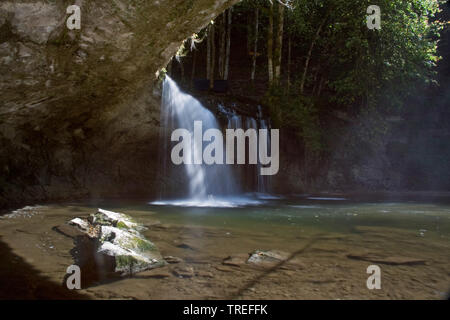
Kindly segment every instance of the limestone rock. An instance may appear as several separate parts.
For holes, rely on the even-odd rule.
[[[157,157],[148,156],[158,149],[160,99],[152,93],[159,91],[155,74],[168,63],[183,41],[209,23],[212,15],[216,16],[239,0],[211,0],[132,1],[126,0],[104,1],[92,0],[74,1],[81,6],[81,30],[68,30],[66,24],[68,3],[61,1],[33,0],[1,0],[0,5],[0,89],[2,96],[0,107],[0,164],[1,188],[0,207],[12,207],[19,204],[44,200],[82,198],[91,193],[101,197],[124,195],[148,195],[149,190],[156,193],[158,187],[153,178],[157,173]],[[172,28],[165,28],[170,21]]]
[[[276,265],[282,262],[287,260],[289,258],[289,254],[285,252],[273,250],[269,251],[265,251],[257,250],[253,252],[247,262],[250,264],[254,264],[255,265],[271,267]]]
[[[48,40],[52,32],[60,25],[64,22],[64,11],[60,10],[57,6],[50,4],[41,2],[33,3],[14,3],[11,1],[6,1],[0,4],[0,16],[11,16],[10,23],[13,30],[18,36],[39,44],[45,44]]]
[[[260,250],[256,250],[249,254],[237,254],[229,256],[222,261],[222,265],[237,267],[246,266],[250,266],[266,268],[270,268],[282,263],[281,267],[285,269],[296,270],[300,270],[305,268],[302,262],[296,259],[291,261],[288,260],[290,255],[286,252],[275,250],[264,251]]]
[[[145,270],[162,266],[166,264],[155,245],[143,236],[140,232],[144,228],[127,215],[105,210],[99,209],[96,213],[90,215],[87,219],[79,218],[74,218],[68,224],[75,226],[82,232],[97,243],[96,247],[98,253],[113,257],[115,260],[115,265],[114,272],[124,275],[131,274]]]

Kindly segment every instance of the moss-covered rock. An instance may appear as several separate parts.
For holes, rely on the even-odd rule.
[[[79,218],[74,218],[68,223],[75,226],[90,238],[97,242],[98,253],[114,257],[115,261],[114,271],[122,275],[126,275],[162,266],[166,263],[155,245],[140,233],[145,228],[130,217],[130,216],[120,213],[99,209],[96,213],[91,215],[87,219]]]

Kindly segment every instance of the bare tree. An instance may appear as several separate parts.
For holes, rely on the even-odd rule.
[[[232,14],[232,7],[228,9],[228,16],[227,35],[226,54],[225,64],[224,73],[224,80],[228,80],[229,68],[230,53],[231,43],[231,34]]]
[[[222,15],[222,19],[220,29],[220,36],[221,34],[220,43],[219,61],[218,63],[219,73],[219,77],[224,80],[224,71],[225,57],[226,37],[226,15],[224,12]]]
[[[255,11],[255,20],[254,39],[253,48],[252,65],[251,76],[251,80],[254,81],[255,77],[256,68],[256,64],[258,45],[258,41],[259,21],[259,8],[256,8]]]
[[[269,22],[267,38],[267,47],[268,53],[267,51],[268,61],[268,72],[269,84],[270,86],[273,82],[273,75],[274,77],[273,68],[273,12],[274,14],[273,8],[273,4],[271,0],[269,3]]]
[[[286,7],[278,2],[277,6],[278,8],[278,22],[277,35],[275,41],[275,50],[274,57],[275,55],[274,73],[275,73],[274,77],[275,83],[279,85],[281,70],[282,46],[284,21],[284,8]]]
[[[284,23],[284,14],[285,8],[292,9],[291,0],[276,0],[278,17],[277,32],[274,47],[274,0],[269,0],[269,22],[267,40],[268,71],[269,83],[271,86],[275,80],[276,84],[279,84],[280,74],[281,76],[281,68],[282,46]]]
[[[207,28],[207,49],[206,66],[206,79],[209,79],[210,75],[210,71],[211,63],[210,65],[211,59],[211,50],[210,33],[210,24]]]
[[[318,28],[310,45],[310,46],[306,59],[304,69],[301,80],[300,87],[300,93],[303,94],[304,92],[304,87],[309,64],[313,49],[322,29],[326,21],[328,16],[326,16],[322,21]]]
[[[215,47],[215,27],[213,22],[210,27],[210,37],[211,45],[210,43],[211,49],[211,57],[210,76],[209,78],[210,82],[210,86],[209,84],[210,89],[213,89],[214,85],[215,65],[215,58],[216,52]]]
[[[288,43],[288,50],[287,73],[287,87],[289,93],[291,83],[290,79],[291,69],[291,38],[289,34]]]

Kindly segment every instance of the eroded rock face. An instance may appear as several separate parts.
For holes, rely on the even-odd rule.
[[[17,1],[0,2],[0,91],[2,96],[0,107],[0,207],[50,199],[71,199],[81,197],[122,196],[149,196],[158,192],[158,148],[160,96],[159,87],[155,80],[155,73],[169,61],[183,40],[206,25],[209,21],[238,0],[189,0],[143,1],[120,0],[110,1],[76,1],[82,8],[81,31],[70,31],[65,27],[67,5],[59,1]],[[302,192],[302,171],[296,161],[281,161],[279,174],[274,179],[274,186],[288,184],[282,191],[292,192],[295,185]]]
[[[146,195],[155,190],[159,124],[159,103],[158,88],[155,75],[173,56],[184,39],[198,31],[237,0],[106,1],[82,0],[75,1],[82,9],[81,31],[69,31],[66,27],[66,4],[60,1],[51,2],[40,0],[30,1],[18,0],[0,2],[0,88],[2,97],[0,107],[0,206],[9,206],[29,200],[37,200],[125,194]]]

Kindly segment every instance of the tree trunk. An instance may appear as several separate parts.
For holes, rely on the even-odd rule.
[[[252,43],[253,45],[252,38],[252,22],[251,15],[247,15],[247,44],[246,42],[247,48],[247,52],[249,53],[252,49]]]
[[[267,38],[267,47],[268,53],[267,51],[268,61],[268,71],[269,85],[272,85],[273,81],[273,29],[273,4],[271,1],[269,4],[269,22]]]
[[[321,75],[319,85],[317,93],[317,95],[319,98],[323,87],[324,81],[324,79]]]
[[[259,16],[259,8],[256,8],[255,11],[255,22],[254,37],[253,52],[252,61],[252,65],[251,78],[252,82],[254,82],[256,69],[256,64],[258,45],[257,47],[258,42]]]
[[[304,142],[304,180],[305,186],[307,189],[308,185],[308,166],[307,149],[306,142]],[[306,139],[305,137],[304,139]]]
[[[291,38],[289,35],[288,42],[288,53],[287,70],[287,87],[288,93],[289,93],[291,82],[290,82],[291,64]]]
[[[311,92],[311,95],[315,96],[314,95],[316,91],[317,85],[317,79],[319,71],[319,67],[318,66],[315,70],[313,80],[313,88]]]
[[[211,24],[211,35],[210,33],[211,39],[211,58],[210,77],[210,89],[212,90],[214,86],[215,64],[215,57],[216,53],[215,46],[215,28],[214,24]]]
[[[281,68],[282,48],[283,33],[284,23],[284,12],[285,8],[283,4],[278,3],[278,24],[276,40],[275,45],[275,64],[274,73],[275,71],[274,79],[277,85],[278,84],[279,84],[281,72]]]
[[[220,43],[219,61],[218,65],[219,71],[219,77],[224,80],[224,71],[225,55],[226,35],[226,17],[225,13],[223,14],[222,15],[222,21],[220,31],[221,36]]]
[[[228,10],[228,17],[227,36],[226,55],[225,63],[224,76],[224,80],[228,80],[229,66],[230,55],[231,39],[231,34],[232,14],[232,8],[231,8],[229,9]]]
[[[211,47],[210,36],[211,32],[210,31],[210,26],[208,26],[207,31],[207,49],[206,66],[206,79],[209,79],[210,75],[210,69],[211,63],[210,65],[211,57]]]
[[[326,21],[327,17],[325,17],[325,18],[321,23],[317,30],[313,39],[310,46],[307,57],[305,63],[304,69],[301,80],[300,87],[300,93],[303,94],[306,77],[310,60],[314,46],[318,38],[322,28]]]

